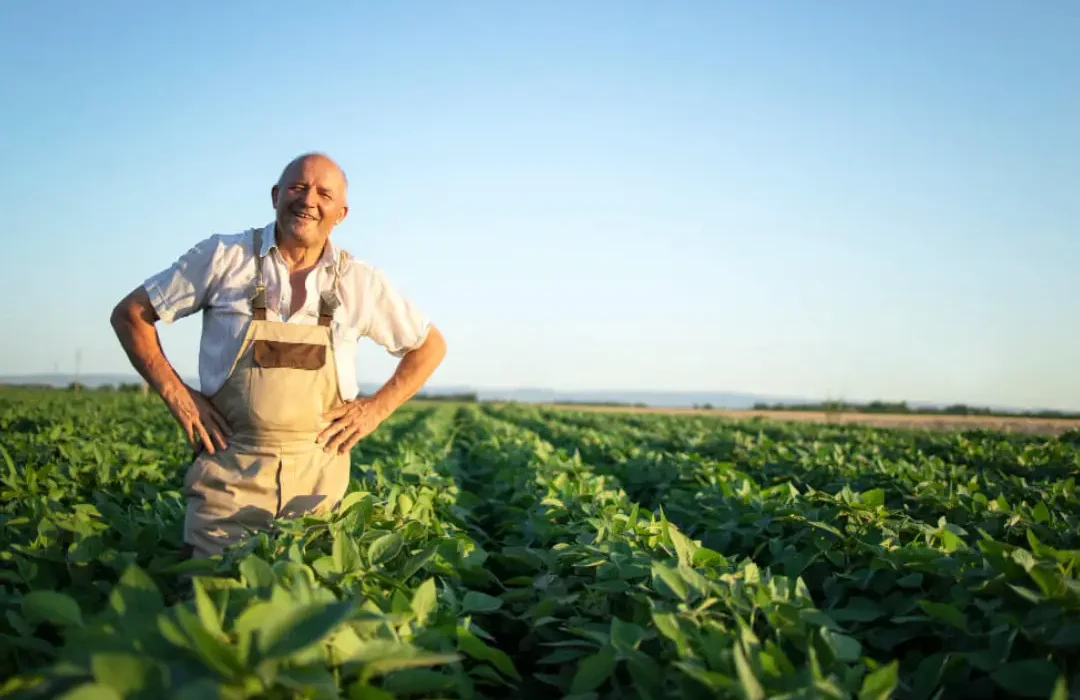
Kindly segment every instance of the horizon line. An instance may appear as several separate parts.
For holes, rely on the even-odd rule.
[[[824,398],[720,389],[659,389],[589,388],[569,389],[529,385],[432,384],[423,386],[417,393],[432,392],[460,393],[537,392],[552,394],[585,394],[600,395],[613,393],[647,395],[667,395],[687,397],[698,395],[721,395],[764,403],[787,405],[803,403],[816,404],[835,402],[855,405],[872,403],[903,404],[914,407],[942,408],[961,405],[974,409],[1000,410],[1024,412],[1044,412],[1048,411],[1077,412],[1080,407],[1074,408],[1047,406],[1023,406],[989,403],[974,403],[966,401],[932,401],[926,400],[874,398],[868,399]],[[64,383],[95,378],[108,378],[114,381],[122,377],[130,378],[125,383],[143,383],[142,377],[136,373],[104,372],[71,373],[59,372],[39,372],[41,373],[0,374],[0,384],[10,384],[12,380],[64,378]],[[368,386],[379,386],[379,382],[361,381],[359,385],[361,389]],[[197,384],[197,378],[180,376],[184,381]]]

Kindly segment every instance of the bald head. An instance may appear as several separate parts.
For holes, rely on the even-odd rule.
[[[328,169],[336,170],[340,177],[343,184],[346,189],[348,184],[346,175],[343,169],[331,158],[325,154],[320,152],[308,152],[296,157],[288,163],[282,171],[278,179],[278,185],[280,185],[298,169],[309,163],[318,164]]]
[[[344,171],[334,160],[321,153],[306,153],[295,158],[286,165],[272,189],[272,200],[276,213],[276,223],[278,231],[287,238],[292,238],[295,244],[303,246],[322,246],[333,230],[347,215],[347,181]]]

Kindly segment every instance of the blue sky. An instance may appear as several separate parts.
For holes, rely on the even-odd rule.
[[[6,67],[0,126],[0,204],[5,212],[1,320],[11,339],[0,348],[0,374],[73,370],[78,348],[84,372],[123,372],[130,368],[107,323],[115,300],[202,238],[270,221],[269,188],[284,163],[302,150],[326,150],[345,166],[351,181],[351,214],[333,236],[353,253],[381,267],[445,331],[450,352],[431,384],[574,389],[727,390],[816,397],[878,398],[1080,408],[1080,330],[1075,304],[1080,295],[1080,4],[1068,1],[901,3],[559,1],[531,3],[485,2],[161,3],[69,0],[49,3],[0,3],[0,64]],[[197,317],[161,329],[168,357],[187,376],[196,372]],[[395,361],[368,342],[359,359],[362,380],[382,381]]]

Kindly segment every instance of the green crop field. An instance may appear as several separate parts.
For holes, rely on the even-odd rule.
[[[282,523],[214,562],[178,562],[184,504],[180,489],[190,450],[160,401],[131,393],[0,389],[0,605],[0,696],[7,698],[595,698],[1064,698],[1080,694],[1080,508],[1075,480],[1080,467],[1080,431],[1054,437],[984,432],[900,432],[866,427],[737,422],[712,417],[598,413],[482,404],[409,404],[352,452],[353,482],[341,509],[331,516]]]

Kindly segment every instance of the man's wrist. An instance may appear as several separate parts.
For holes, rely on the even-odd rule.
[[[168,402],[178,395],[186,391],[186,387],[181,379],[177,376],[170,376],[156,382],[158,385],[153,387],[164,400]]]
[[[388,392],[385,386],[370,397],[369,404],[380,421],[389,417],[396,409],[400,405],[400,401],[395,401],[392,395]]]

